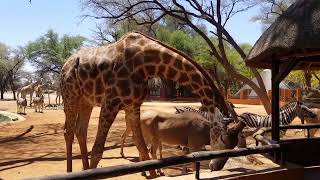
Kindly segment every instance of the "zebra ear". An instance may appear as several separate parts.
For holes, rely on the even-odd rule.
[[[300,105],[304,104],[300,101],[298,100],[297,100],[297,104]]]

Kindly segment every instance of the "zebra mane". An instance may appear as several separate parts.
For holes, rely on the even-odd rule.
[[[251,113],[243,113],[239,116],[239,120],[245,123],[247,126],[252,127],[258,128],[261,127],[271,127],[272,123],[272,116],[270,115],[262,115]],[[279,115],[280,121],[279,123],[283,125],[290,124],[296,115],[297,114],[291,114],[294,113],[300,104],[300,102],[298,101],[293,101],[291,102],[290,102],[281,107],[280,110]]]
[[[285,109],[289,108],[287,107],[294,105],[292,104],[297,104],[298,106],[299,102],[297,101],[292,101],[282,106],[279,110],[282,111]]]
[[[175,107],[176,111],[176,114],[178,114],[186,112],[193,112],[198,114],[202,116],[202,118],[203,116],[205,120],[209,121],[211,120],[210,113],[208,112],[195,109],[189,106],[182,106],[178,107]]]
[[[189,106],[181,106],[179,107],[175,107],[176,111],[176,114],[178,114],[186,112],[192,112],[196,113],[200,115],[207,121],[211,122],[213,120],[214,116],[210,112],[198,110],[193,108]],[[232,118],[227,118],[223,117],[221,123],[225,125],[231,123],[233,121]],[[223,115],[217,107],[218,112],[222,114],[220,115],[223,116]]]

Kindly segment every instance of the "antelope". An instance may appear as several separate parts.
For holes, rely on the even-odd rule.
[[[145,110],[141,115],[141,128],[144,139],[147,145],[151,146],[150,150],[152,159],[157,159],[156,153],[159,148],[160,154],[160,158],[162,158],[162,143],[170,145],[179,145],[187,148],[182,149],[185,155],[192,152],[200,151],[204,149],[205,145],[210,145],[210,122],[199,113],[189,112],[185,112],[177,114],[172,114],[161,112],[154,110]],[[123,146],[125,139],[131,131],[128,127],[122,137],[121,151],[120,153],[124,158]],[[221,145],[228,148],[234,148],[236,144],[232,147],[229,147],[230,144],[221,144],[221,142],[213,142],[222,149]],[[237,141],[237,135],[233,138],[228,137],[227,141]],[[222,120],[222,115],[220,112],[221,118]],[[184,167],[184,171],[187,169]]]

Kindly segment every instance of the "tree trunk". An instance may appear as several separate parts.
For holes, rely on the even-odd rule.
[[[13,95],[13,99],[16,100],[16,93],[14,89],[12,89]]]
[[[0,90],[1,92],[1,97],[0,97],[2,101],[4,98],[4,90],[2,89]]]
[[[259,87],[261,82],[259,83],[258,81],[259,86],[255,84],[252,80],[240,74],[235,70],[233,66],[229,65],[225,65],[226,72],[229,72],[231,76],[238,80],[242,81],[244,83],[249,85],[256,93],[260,99],[267,113],[267,114],[271,114],[271,102],[267,92],[264,85],[263,83],[263,87]],[[261,77],[259,73],[256,77],[259,76]]]
[[[311,82],[312,76],[310,71],[306,70],[304,70],[304,74],[305,84],[307,88],[310,88],[311,86]]]

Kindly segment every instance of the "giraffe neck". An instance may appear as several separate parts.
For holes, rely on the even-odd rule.
[[[131,78],[133,82],[139,84],[144,82],[151,78],[158,77],[174,81],[184,86],[188,86],[193,90],[191,91],[199,97],[201,102],[205,109],[206,110],[214,114],[214,96],[217,91],[214,86],[211,86],[209,82],[211,79],[206,78],[206,73],[200,66],[198,67],[190,58],[176,50],[167,47],[154,40],[140,34],[132,33],[123,39],[126,43],[124,49],[124,60],[128,70],[133,69],[131,73]],[[138,44],[144,44],[144,46],[140,47],[135,46],[139,42]],[[133,66],[133,68],[129,66]]]
[[[155,42],[167,49],[172,51],[176,53],[184,58],[190,63],[198,70],[201,72],[202,76],[206,79],[208,84],[211,88],[213,90],[213,94],[215,98],[215,100],[213,101],[217,102],[216,106],[217,105],[221,112],[226,113],[224,114],[228,115],[228,108],[225,100],[223,95],[222,95],[220,90],[216,87],[214,82],[210,75],[209,75],[207,71],[206,71],[197,63],[190,57],[181,51],[178,50],[160,41],[146,35],[140,32],[135,32],[154,42]],[[208,111],[208,107],[205,106],[207,105],[202,105],[204,106],[202,110],[207,111]],[[209,111],[212,112],[212,109]]]

